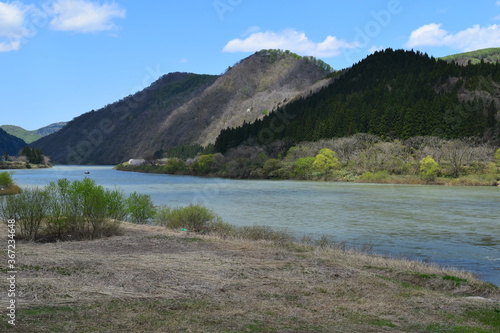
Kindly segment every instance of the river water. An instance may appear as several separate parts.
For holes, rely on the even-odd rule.
[[[266,225],[275,228],[286,228],[299,236],[308,235],[314,238],[324,235],[333,236],[334,240],[356,247],[371,246],[374,253],[396,257],[403,257],[471,271],[484,280],[500,286],[500,187],[459,187],[311,182],[286,181],[235,180],[135,173],[115,171],[111,166],[57,166],[51,169],[14,171],[13,179],[20,186],[43,186],[52,181],[62,178],[73,180],[89,177],[107,188],[118,187],[126,193],[136,192],[150,195],[156,205],[183,206],[193,203],[202,203],[220,215],[225,222],[240,226],[247,225]],[[91,173],[85,176],[85,170]]]

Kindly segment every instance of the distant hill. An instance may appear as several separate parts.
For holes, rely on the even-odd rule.
[[[216,151],[224,152],[243,143],[268,144],[280,140],[297,143],[304,141],[315,141],[326,138],[343,137],[358,133],[368,133],[387,138],[407,138],[417,136],[435,136],[447,138],[458,138],[476,136],[498,143],[500,135],[500,64],[481,63],[477,65],[463,66],[431,58],[419,52],[387,49],[369,56],[346,71],[327,87],[316,93],[282,107],[274,113],[252,123],[236,128],[223,130],[215,143]]]
[[[33,143],[32,147],[41,148],[55,163],[70,164],[116,164],[128,159],[150,157],[158,151],[182,145],[214,143],[221,130],[230,127],[236,127],[262,118],[279,107],[297,98],[306,96],[328,84],[332,79],[321,80],[333,70],[322,61],[307,57],[301,57],[288,51],[264,50],[244,59],[220,76],[183,73],[172,73],[162,77],[144,90],[101,109],[84,114],[74,119],[58,132],[43,138]]]
[[[52,124],[34,131],[28,131],[21,127],[12,125],[4,125],[0,126],[0,128],[11,135],[21,139],[29,144],[45,136],[56,132],[68,123],[64,122],[58,123]]]
[[[500,61],[500,48],[489,48],[487,49],[483,49],[475,51],[457,54],[444,57],[440,58],[441,59],[450,62],[454,61],[461,65],[468,65],[469,61],[473,64],[479,64],[483,60],[484,62],[493,63]]]
[[[49,135],[58,131],[64,127],[67,123],[68,122],[57,122],[59,123],[54,123],[34,131],[33,132],[42,137],[45,136]]]
[[[26,144],[23,140],[9,134],[2,129],[0,127],[0,157],[4,155],[6,153],[12,156],[17,155],[19,152]]]
[[[2,125],[0,128],[11,135],[12,135],[21,139],[27,143],[29,143],[28,144],[37,140],[41,138],[42,136],[37,134],[33,131],[29,131],[24,129],[24,128],[18,126],[8,125]]]

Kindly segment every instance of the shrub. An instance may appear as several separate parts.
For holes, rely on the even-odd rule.
[[[319,172],[323,172],[327,174],[332,170],[338,168],[339,166],[339,162],[336,156],[335,152],[327,148],[325,148],[320,150],[318,154],[316,156],[313,165]]]
[[[83,180],[71,182],[65,178],[51,183],[43,189],[35,188],[28,188],[21,195],[7,197],[0,201],[0,215],[6,219],[17,219],[19,227],[19,237],[34,241],[41,235],[47,238],[64,240],[69,239],[91,239],[113,235],[120,232],[119,220],[123,220],[129,213],[133,221],[141,223],[154,216],[155,208],[149,196],[133,193],[126,201],[122,192],[118,190],[107,190],[95,184],[93,180],[87,178]]]
[[[437,177],[439,170],[439,165],[431,156],[427,156],[420,161],[420,176],[426,180],[429,181],[433,181]]]
[[[6,219],[15,219],[17,223],[18,229],[17,235],[30,241],[36,240],[42,226],[42,223],[47,216],[50,198],[47,190],[36,188],[26,188],[21,194],[6,197],[2,202],[1,209],[2,216]]]
[[[315,162],[315,158],[313,157],[305,157],[303,158],[299,158],[293,165],[292,173],[294,177],[294,178],[303,179],[307,179],[311,177],[311,173],[313,169],[313,165]]]
[[[217,227],[221,227],[220,223],[222,222],[221,218],[212,211],[204,206],[192,204],[186,207],[179,207],[171,209],[169,208],[161,208],[156,215],[156,222],[158,225],[162,225],[172,229],[186,229],[190,231],[197,232],[207,233],[213,230]]]
[[[162,171],[169,174],[174,174],[178,172],[184,171],[185,167],[185,163],[184,161],[177,158],[169,158],[166,162],[162,167]]]
[[[0,172],[0,186],[11,187],[14,183],[11,176],[11,173],[7,172]]]
[[[496,151],[495,155],[495,159],[497,166],[500,166],[500,149],[499,147]]]
[[[127,211],[129,214],[129,218],[131,222],[142,224],[146,223],[150,219],[154,218],[156,214],[156,209],[149,195],[145,195],[134,192],[129,197],[126,201],[127,207]]]
[[[366,172],[361,175],[358,179],[361,181],[370,182],[380,182],[386,180],[389,176],[388,172],[386,171],[378,171],[376,172]]]

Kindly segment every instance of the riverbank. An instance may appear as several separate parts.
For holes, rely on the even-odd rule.
[[[17,242],[16,259],[18,263],[16,328],[12,328],[4,321],[0,323],[0,328],[15,332],[40,332],[45,331],[70,332],[124,331],[135,332],[169,332],[173,331],[206,332],[383,332],[391,331],[406,332],[485,332],[499,330],[500,292],[498,288],[475,279],[470,273],[443,270],[435,266],[405,260],[387,259],[332,247],[315,247],[294,243],[280,243],[216,237],[172,230],[162,227],[123,223],[123,235],[91,241],[50,243],[45,244]],[[1,239],[7,240],[7,228],[2,228]],[[0,293],[2,304],[6,301],[7,293]]]
[[[214,177],[232,179],[273,180],[300,180],[341,182],[362,183],[389,184],[429,185],[460,186],[500,186],[499,176],[492,174],[482,174],[462,176],[457,178],[441,177],[437,177],[432,180],[426,180],[418,176],[412,175],[392,175],[386,172],[365,173],[360,175],[355,175],[351,174],[341,177],[335,177],[335,175],[325,178],[308,179],[288,177],[259,177],[255,174],[240,175],[242,177],[229,177],[228,175],[216,173],[201,175],[185,170],[174,172],[170,172],[161,165],[131,165],[127,163],[123,163],[114,167],[114,169],[120,171],[159,174],[184,175],[213,178]]]
[[[30,164],[25,162],[9,161],[3,161],[1,162],[0,163],[0,170],[11,170],[32,169],[44,169],[53,167],[51,165],[43,164]]]

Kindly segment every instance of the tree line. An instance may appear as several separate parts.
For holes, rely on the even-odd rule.
[[[500,64],[481,63],[476,65],[464,66],[435,59],[419,52],[388,49],[371,55],[337,77],[333,83],[319,92],[291,103],[279,109],[254,123],[223,130],[215,142],[215,151],[223,153],[243,143],[253,145],[266,145],[279,140],[289,140],[295,143],[347,136],[357,133],[367,133],[393,139],[397,138],[404,139],[417,136],[435,136],[450,139],[477,136],[499,141],[500,124],[497,112],[497,100],[493,97],[498,90],[496,82],[500,82]],[[485,98],[477,98],[478,94]]]

